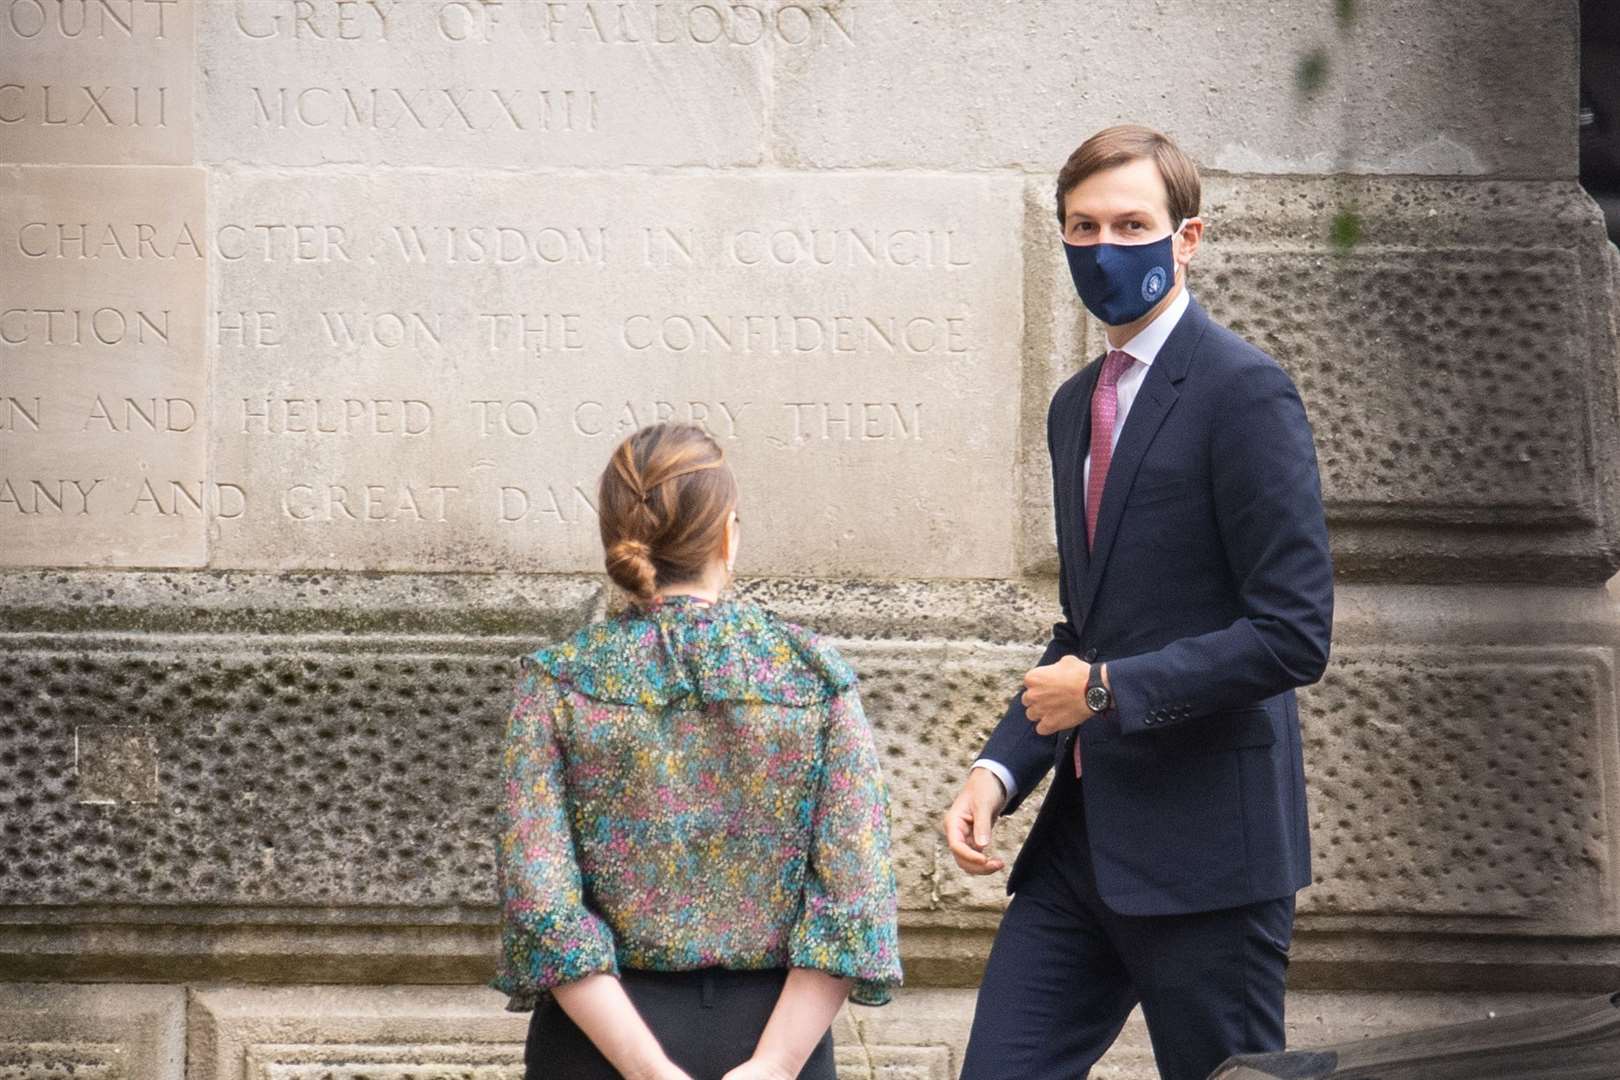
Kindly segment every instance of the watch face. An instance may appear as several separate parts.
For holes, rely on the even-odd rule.
[[[1087,705],[1094,712],[1101,711],[1108,705],[1109,693],[1107,689],[1102,687],[1093,687],[1087,690]]]

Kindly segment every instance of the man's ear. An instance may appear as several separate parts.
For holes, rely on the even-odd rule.
[[[1201,218],[1195,216],[1188,220],[1181,233],[1182,243],[1189,263],[1200,245],[1204,223]]]

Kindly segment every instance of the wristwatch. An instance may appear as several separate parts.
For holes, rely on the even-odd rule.
[[[1085,693],[1086,706],[1094,713],[1104,712],[1113,706],[1112,694],[1102,681],[1102,664],[1092,664]]]

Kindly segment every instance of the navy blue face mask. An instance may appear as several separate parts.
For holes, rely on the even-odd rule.
[[[1089,311],[1105,324],[1113,326],[1128,324],[1142,317],[1167,294],[1174,283],[1173,239],[1190,219],[1183,219],[1180,225],[1164,238],[1143,244],[1100,243],[1088,245],[1073,245],[1064,240],[1067,260],[1078,295]]]

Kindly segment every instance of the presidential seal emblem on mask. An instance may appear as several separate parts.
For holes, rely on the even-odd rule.
[[[1163,293],[1166,285],[1167,275],[1162,267],[1156,266],[1149,270],[1142,280],[1141,293],[1144,300],[1151,302],[1157,300]]]

